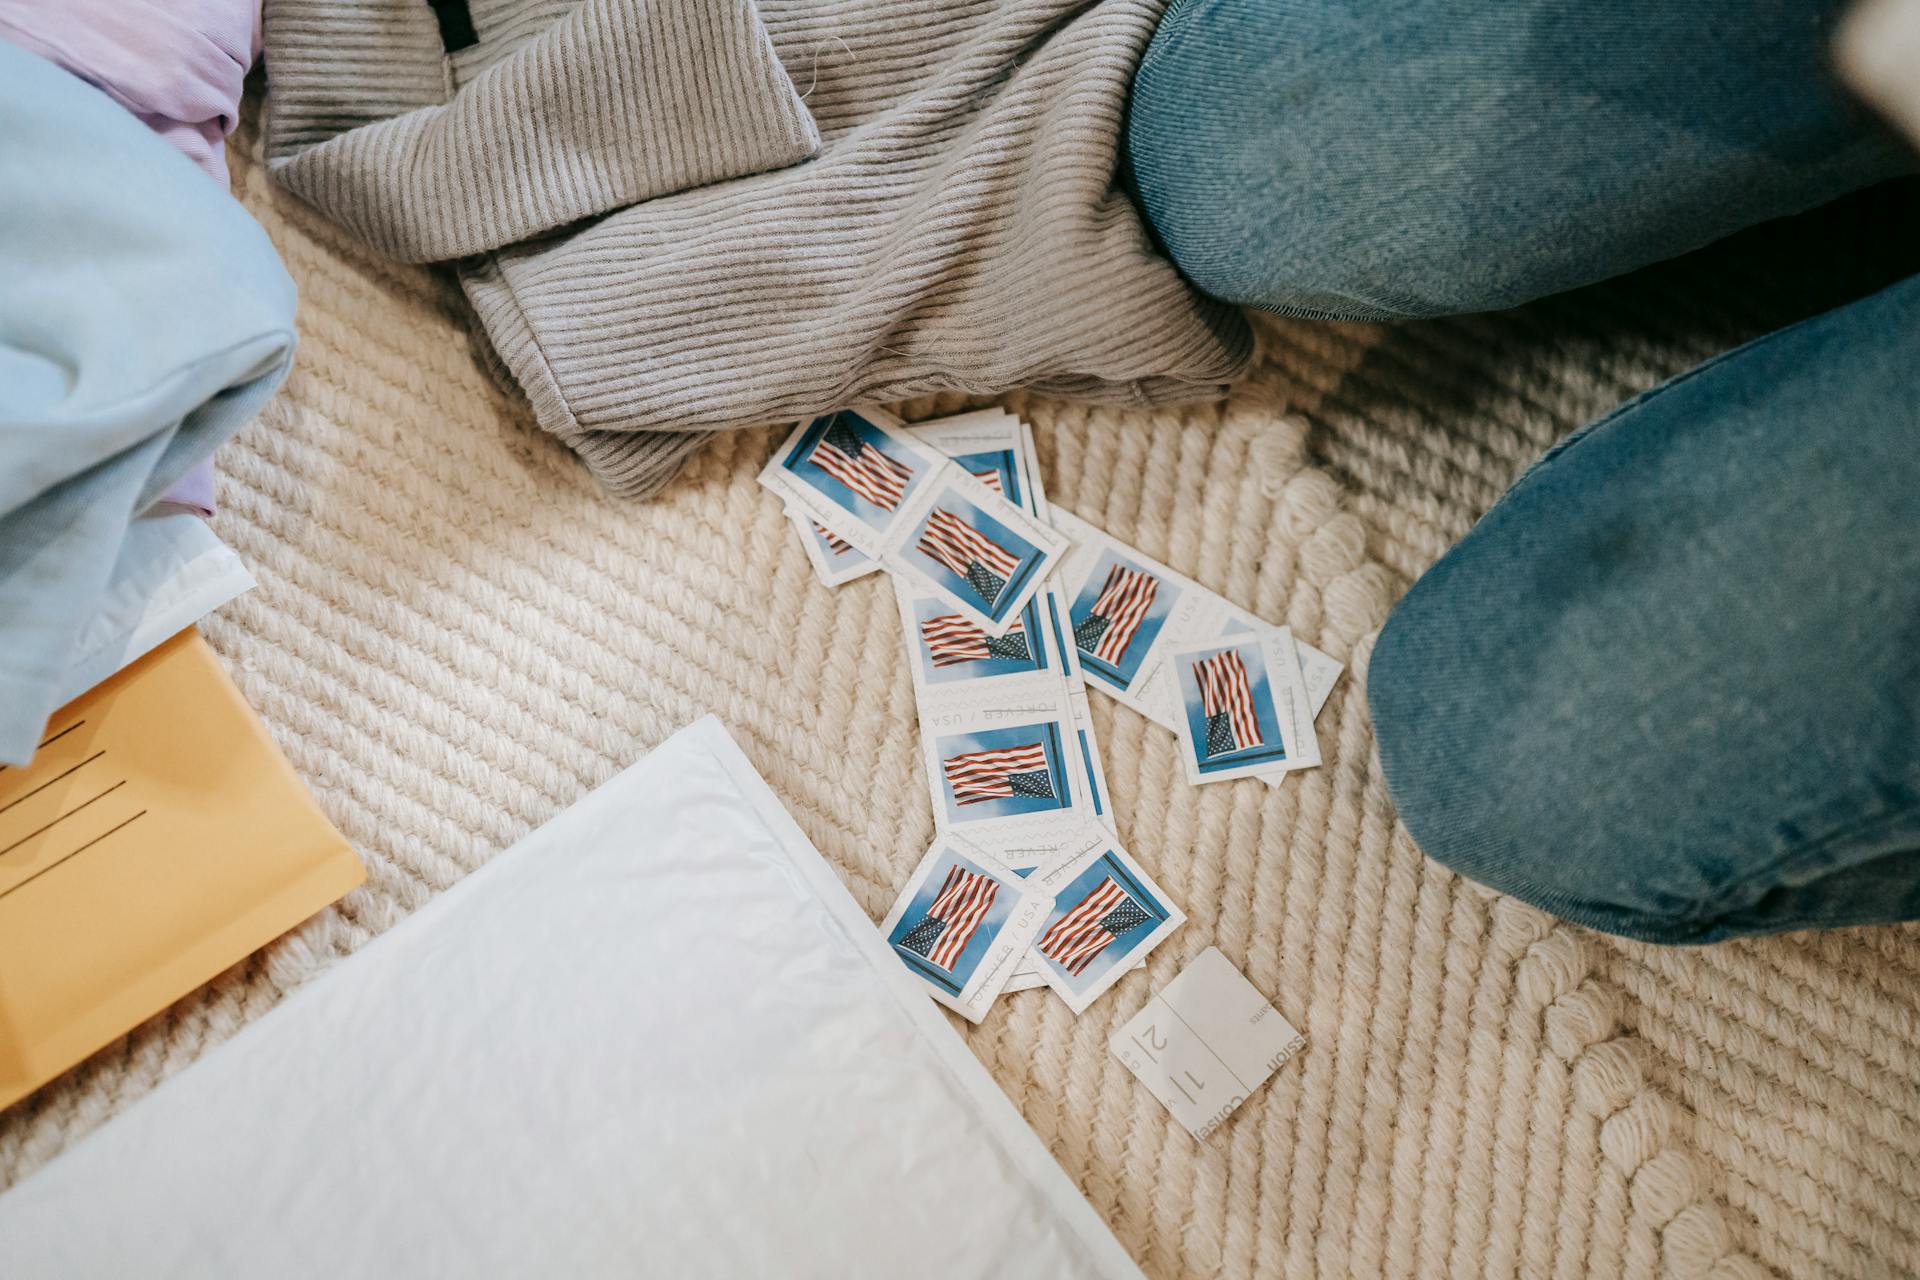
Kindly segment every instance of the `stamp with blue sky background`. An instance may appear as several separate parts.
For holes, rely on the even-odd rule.
[[[1062,682],[1054,681],[1046,688],[1023,684],[1020,702],[948,699],[922,707],[920,716],[925,766],[937,825],[997,849],[1019,839],[1046,845],[1063,828],[1079,825],[1092,817],[1070,692]]]
[[[1181,598],[1181,585],[1145,567],[1118,545],[1102,547],[1077,587],[1069,608],[1070,625],[1083,674],[1109,686],[1125,690],[1133,682],[1151,648]]]
[[[1182,761],[1191,782],[1201,783],[1280,773],[1320,765],[1321,755],[1311,726],[1310,705],[1292,638],[1286,628],[1272,628],[1256,634],[1239,634],[1174,648],[1169,654],[1179,701],[1176,731],[1182,743]]]
[[[1062,543],[1045,532],[1036,521],[968,475],[940,479],[940,487],[899,548],[900,559],[995,633],[1009,628],[1055,563]]]
[[[1027,723],[980,729],[974,732],[937,735],[933,740],[933,752],[947,823],[957,826],[1003,818],[1056,814],[1071,807],[1073,796],[1068,768],[1067,735],[1059,718],[1048,718]]]
[[[1063,679],[1047,595],[1043,592],[1032,597],[1008,630],[998,636],[989,635],[978,623],[956,610],[941,596],[915,596],[907,584],[896,583],[897,591],[916,686],[947,687],[1044,674],[1055,680]]]
[[[913,499],[923,486],[931,484],[945,461],[939,454],[910,439],[877,411],[847,409],[813,419],[797,428],[768,465],[784,474],[787,492],[795,492],[806,506],[823,515],[822,523],[865,552],[878,548],[862,545],[861,531],[882,538],[900,521],[909,518],[915,506]]]
[[[1046,983],[1078,1014],[1127,973],[1186,919],[1183,913],[1107,830],[1088,828],[1089,840],[1076,855],[1059,865],[1037,871],[1029,880],[1050,898],[1050,906],[1031,948]]]
[[[880,927],[893,952],[938,1002],[977,1023],[1003,988],[1034,937],[1049,904],[1046,896],[980,850],[944,834],[929,848]]]

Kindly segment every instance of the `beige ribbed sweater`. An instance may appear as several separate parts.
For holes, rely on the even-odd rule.
[[[544,427],[571,444],[615,493],[640,497],[666,482],[711,430],[788,421],[859,400],[897,400],[948,388],[989,394],[1021,386],[1096,401],[1145,403],[1213,394],[1246,366],[1251,340],[1238,311],[1197,296],[1159,255],[1115,178],[1126,92],[1163,0],[471,0],[471,44],[425,0],[267,0],[268,154],[278,180],[385,254],[412,261],[452,260],[484,327]]]

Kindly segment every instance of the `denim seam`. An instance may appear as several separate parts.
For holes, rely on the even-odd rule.
[[[1207,0],[1171,0],[1156,25],[1135,75],[1136,80],[1168,56],[1171,49],[1184,35],[1195,13]]]
[[[1524,878],[1512,875],[1510,870],[1502,870],[1499,886],[1487,885],[1502,894],[1580,926],[1611,934],[1652,942],[1660,941],[1662,937],[1692,931],[1692,922],[1659,920],[1633,909],[1593,903],[1556,890],[1548,890]],[[1476,883],[1486,883],[1457,870],[1453,873]]]
[[[1633,397],[1582,429],[1574,432],[1551,447],[1527,469],[1495,506],[1496,507],[1534,475],[1602,429],[1670,392],[1713,370],[1719,365],[1751,350],[1755,350],[1834,313],[1830,310],[1797,323],[1760,336],[1721,353]]]
[[[1671,944],[1694,938],[1701,932],[1724,923],[1743,908],[1730,907],[1709,912],[1706,898],[1698,899],[1683,912],[1668,914],[1617,904],[1597,903],[1537,884],[1504,868],[1500,873],[1496,891],[1588,928],[1652,943]],[[1842,828],[1775,860],[1763,870],[1770,875],[1816,856],[1845,838],[1858,837],[1915,815],[1920,806],[1911,806]],[[1805,927],[1832,927],[1832,921],[1799,916],[1765,920],[1769,932]],[[1455,874],[1472,881],[1476,878],[1456,870]]]
[[[1830,871],[1838,864],[1828,855],[1835,844],[1872,835],[1920,815],[1920,804],[1909,803],[1886,813],[1838,828],[1810,842],[1805,842],[1758,867],[1744,871],[1738,879],[1726,881],[1710,892],[1711,896],[1724,896],[1727,889],[1736,885],[1762,880],[1775,881],[1784,873],[1816,868],[1821,863]],[[1681,921],[1712,923],[1743,907],[1721,907],[1709,915],[1703,913],[1711,909],[1708,896],[1702,896],[1693,903],[1686,915],[1676,918]]]

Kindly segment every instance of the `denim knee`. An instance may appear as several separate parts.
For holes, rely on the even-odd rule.
[[[1676,254],[1763,219],[1803,209],[1908,168],[1910,161],[1829,83],[1826,46],[1833,4],[1809,2],[1806,22],[1786,23],[1762,0],[1706,0],[1679,6],[1642,0],[1572,9],[1556,0],[1414,0],[1394,7],[1320,0],[1175,0],[1144,57],[1133,88],[1126,138],[1132,187],[1164,248],[1196,285],[1222,299],[1300,314],[1363,318],[1436,315],[1507,307]]]
[[[1589,795],[1574,761],[1549,753],[1528,758],[1508,747],[1514,735],[1527,736],[1518,719],[1536,710],[1477,667],[1469,638],[1454,632],[1444,588],[1402,601],[1383,629],[1368,666],[1368,697],[1389,790],[1402,822],[1422,852],[1465,878],[1585,926],[1644,941],[1672,943],[1707,941],[1712,922],[1702,919],[1699,906],[1715,889],[1672,847],[1610,847],[1604,834],[1613,823],[1604,806],[1621,798]]]
[[[1425,852],[1464,875],[1585,925],[1655,942],[1701,942],[1742,934],[1920,918],[1920,543],[1915,535],[1920,433],[1920,276],[1733,352],[1627,405],[1536,466],[1400,601],[1368,663],[1369,695],[1385,777],[1408,832]]]

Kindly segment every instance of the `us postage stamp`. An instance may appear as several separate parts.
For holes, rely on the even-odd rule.
[[[1072,543],[1060,575],[1059,588],[1070,595],[1075,658],[1088,684],[1177,733],[1180,711],[1175,676],[1166,658],[1174,647],[1200,639],[1275,629],[1272,625],[1065,511],[1054,509],[1053,520]],[[1321,650],[1295,640],[1312,715],[1317,715],[1345,668]],[[1156,626],[1153,617],[1164,609],[1164,616]]]
[[[1075,573],[1069,610],[1073,637],[1084,677],[1124,693],[1135,683],[1155,642],[1183,600],[1181,583],[1147,565],[1119,544],[1099,546],[1082,574]]]
[[[979,1022],[1027,950],[1047,910],[1048,899],[984,853],[944,834],[933,842],[880,927],[893,951],[939,1002],[974,1022]]]
[[[828,586],[834,586],[880,570],[880,564],[806,513],[789,507],[786,512],[818,577]]]
[[[1089,829],[1090,839],[1076,856],[1055,867],[1035,872],[1030,880],[1051,899],[1046,918],[1032,946],[1044,978],[1078,1015],[1186,920],[1184,914],[1109,833],[1096,827]]]
[[[1066,541],[976,479],[954,468],[954,473],[936,477],[924,510],[917,511],[894,553],[899,562],[995,635],[1007,631],[1051,570],[1058,566]]]
[[[1064,684],[1035,692],[1019,704],[924,707],[920,715],[925,764],[937,825],[1001,847],[1016,839],[1044,845],[1061,826],[1076,825],[1091,813],[1078,782],[1076,729]]]
[[[958,611],[943,597],[914,594],[909,584],[896,580],[896,590],[916,688],[923,691],[1044,674],[1056,679],[1065,678],[1046,607],[1050,598],[1044,593],[1032,597],[1003,635],[990,635],[978,623]]]
[[[885,545],[886,536],[916,509],[915,498],[947,464],[942,456],[899,431],[899,420],[875,408],[845,409],[798,425],[761,471],[760,482],[864,553],[877,558]]]
[[[1311,716],[1316,719],[1344,670],[1344,665],[1323,651],[1295,637],[1294,645],[1301,670]],[[1217,635],[1263,632],[1274,627],[1252,613],[1226,604],[1226,619]]]
[[[1169,655],[1180,700],[1176,728],[1182,747],[1182,762],[1190,781],[1196,784],[1290,771],[1320,765],[1321,756],[1308,713],[1308,702],[1291,634],[1285,627],[1223,637],[1174,648]]]

